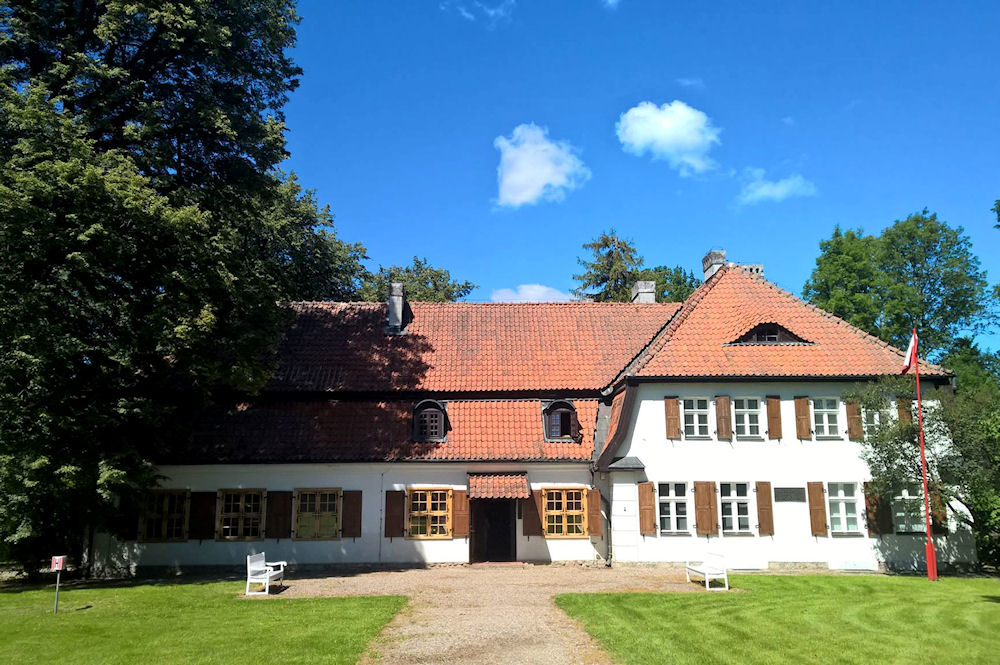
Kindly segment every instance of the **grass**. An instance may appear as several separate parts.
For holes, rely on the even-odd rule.
[[[922,578],[897,577],[767,576],[731,576],[735,592],[684,594],[569,594],[557,596],[556,604],[579,622],[621,664],[784,663],[1000,663],[1000,580],[984,578],[944,578],[933,584]]]
[[[177,663],[257,663],[261,662],[354,664],[378,632],[408,601],[400,596],[282,599],[241,599],[243,582],[216,582],[210,583],[154,584],[120,587],[62,587],[58,615],[52,615],[53,588],[38,589],[0,588],[0,653],[4,662],[28,665],[43,663],[131,664],[144,662],[165,665]]]

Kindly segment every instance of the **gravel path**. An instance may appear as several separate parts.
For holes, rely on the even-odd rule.
[[[577,565],[486,564],[393,571],[350,571],[330,577],[289,580],[284,596],[409,595],[411,603],[382,631],[363,662],[370,665],[474,663],[485,664],[605,665],[611,662],[586,632],[554,605],[553,596],[559,593],[585,591],[665,591],[698,592],[698,586],[685,583],[683,572],[669,568],[645,567],[588,567]]]

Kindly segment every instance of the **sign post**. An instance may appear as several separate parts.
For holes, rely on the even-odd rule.
[[[55,589],[54,614],[57,614],[58,610],[59,591],[61,572],[64,569],[66,556],[62,555],[63,556],[51,556],[51,570],[57,571],[57,577]]]

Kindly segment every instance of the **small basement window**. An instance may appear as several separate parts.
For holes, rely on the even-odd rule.
[[[441,403],[430,400],[425,400],[417,405],[414,410],[413,425],[413,438],[418,441],[443,441],[449,428],[446,410]]]

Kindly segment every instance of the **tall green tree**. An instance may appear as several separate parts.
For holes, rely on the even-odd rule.
[[[582,273],[572,276],[580,285],[573,290],[574,295],[597,302],[628,302],[631,298],[630,290],[644,261],[631,241],[620,238],[612,228],[592,241],[583,245],[583,249],[590,251],[590,258],[578,258],[578,262],[584,269]]]
[[[957,338],[980,331],[995,320],[995,305],[991,300],[986,276],[962,227],[953,228],[925,210],[896,222],[876,237],[864,236],[859,232],[835,230],[831,239],[822,243],[816,267],[804,288],[804,297],[812,303],[837,315],[892,344],[905,347],[913,327],[920,331],[922,352],[938,358]]]
[[[383,301],[388,298],[390,282],[402,282],[408,300],[427,302],[453,302],[463,299],[477,286],[469,281],[459,281],[452,279],[450,272],[446,269],[433,267],[426,259],[414,257],[412,264],[405,266],[394,265],[387,267],[380,266],[377,272],[367,277],[359,292],[360,299],[368,301]]]
[[[660,265],[652,268],[641,269],[635,276],[635,280],[645,280],[654,281],[656,286],[655,293],[657,302],[682,302],[703,282],[693,272],[685,270],[682,266],[669,267]]]
[[[22,0],[0,7],[0,275],[0,537],[29,570],[52,547],[80,555],[86,530],[113,524],[115,498],[147,484],[155,461],[183,435],[184,415],[221,392],[258,390],[273,370],[273,350],[288,316],[280,302],[303,299],[356,299],[363,272],[364,248],[338,240],[330,216],[291,176],[276,171],[285,154],[282,108],[300,73],[286,54],[295,41],[294,3],[277,0],[183,0],[167,3],[117,1],[57,2]]]

